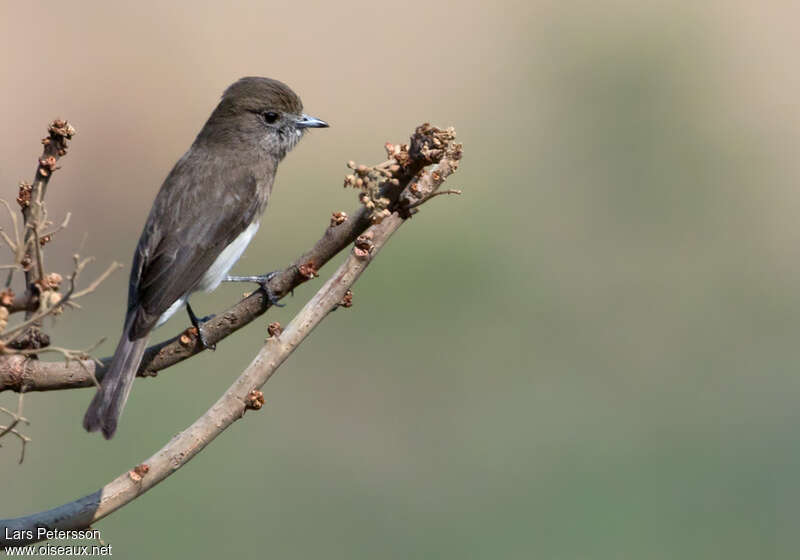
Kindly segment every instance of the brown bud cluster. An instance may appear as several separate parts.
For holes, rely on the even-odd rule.
[[[259,390],[253,389],[247,394],[245,405],[246,409],[255,410],[259,410],[264,405],[265,401],[264,397],[263,392]]]
[[[392,159],[372,167],[350,161],[347,166],[355,171],[354,173],[346,176],[344,182],[344,188],[351,187],[361,190],[359,194],[359,201],[370,211],[370,217],[373,223],[379,223],[391,213],[388,208],[390,202],[388,198],[381,196],[381,185],[386,184],[399,185],[399,180],[395,175],[401,170],[401,166],[394,157],[394,154],[404,153],[406,146],[387,144],[387,151]]]
[[[427,123],[418,127],[411,139],[411,146],[409,150],[409,155],[415,159],[422,159],[426,165],[430,164],[437,163],[446,155],[451,160],[456,161],[461,158],[461,145],[454,142],[456,135],[455,131],[452,127],[445,129],[440,129]]]
[[[48,129],[50,135],[67,139],[71,139],[74,134],[76,134],[76,129],[71,124],[64,120],[60,119],[55,119],[50,125]]]
[[[308,261],[308,262],[299,266],[298,270],[301,275],[307,279],[312,279],[319,276],[318,271],[313,261]]]
[[[348,215],[345,212],[341,211],[332,213],[331,221],[329,226],[334,227],[340,225],[348,219]]]
[[[270,337],[279,337],[282,332],[282,328],[279,322],[273,322],[268,325],[267,331]]]
[[[133,469],[128,472],[129,476],[133,482],[137,483],[141,481],[145,475],[149,472],[150,468],[148,464],[140,464]]]
[[[37,286],[40,291],[54,290],[58,290],[64,278],[59,274],[54,272],[46,275],[44,279],[37,280]]]
[[[352,307],[353,303],[353,293],[349,288],[345,293],[342,299],[339,304],[340,307],[348,308]]]
[[[49,176],[52,172],[58,169],[56,157],[52,156],[47,156],[39,160],[39,174],[45,177]]]
[[[7,307],[11,306],[13,302],[15,295],[11,288],[6,288],[0,292],[0,305]]]
[[[194,326],[187,329],[180,335],[179,340],[180,344],[185,347],[191,347],[195,338],[197,338],[198,334],[198,330]]]
[[[368,257],[374,247],[372,240],[373,234],[371,230],[367,230],[366,232],[358,237],[355,242],[354,253],[357,258],[363,259]]]
[[[10,347],[16,349],[36,349],[48,347],[50,344],[50,337],[39,328],[35,326],[31,326],[26,329],[23,334],[16,337],[7,345]]]
[[[398,167],[395,171],[402,167],[405,167],[409,162],[409,148],[408,144],[393,144],[390,142],[385,142],[385,149],[389,158],[395,160],[397,163]]]
[[[19,183],[19,188],[18,195],[16,199],[20,207],[23,208],[30,206],[32,189],[32,185],[24,181]]]

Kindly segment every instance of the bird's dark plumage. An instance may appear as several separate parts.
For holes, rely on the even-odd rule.
[[[268,78],[244,78],[229,86],[189,150],[176,164],[165,180],[156,198],[135,251],[130,278],[127,311],[123,333],[112,361],[84,418],[84,427],[91,432],[100,428],[107,439],[112,436],[141,360],[149,333],[184,303],[193,291],[215,289],[252,237],[268,202],[277,166],[286,153],[298,142],[305,128],[327,126],[324,122],[302,114],[302,105],[298,96],[285,84]]]

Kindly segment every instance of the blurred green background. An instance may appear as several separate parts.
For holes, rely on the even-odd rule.
[[[345,161],[378,162],[386,140],[403,141],[420,121],[456,127],[466,154],[450,185],[465,190],[462,197],[435,200],[401,230],[355,287],[355,307],[329,317],[264,389],[268,406],[230,429],[180,472],[98,525],[117,558],[536,558],[559,559],[789,558],[798,555],[800,364],[800,159],[791,151],[800,138],[798,9],[751,2],[504,2],[506,3],[356,2],[310,4],[157,2],[1,3],[0,8],[0,123],[0,184],[5,199],[14,199],[18,180],[31,180],[45,125],[56,116],[69,118],[80,131],[47,196],[54,219],[73,212],[71,227],[49,246],[49,266],[67,273],[73,250],[97,257],[96,272],[116,258],[127,267],[49,328],[58,346],[82,348],[108,336],[98,355],[109,355],[121,330],[129,259],[154,195],[175,160],[186,150],[227,84],[244,75],[266,75],[286,81],[302,96],[307,112],[329,121],[332,128],[310,134],[282,165],[264,226],[234,272],[253,273],[281,268],[318,238],[333,211],[355,209],[355,193],[341,189]],[[140,462],[205,411],[258,351],[269,321],[287,322],[332,270],[331,265],[280,308],[201,356],[136,385],[117,435],[110,443],[81,431],[80,420],[92,394],[84,389],[26,397],[32,441],[24,465],[17,466],[18,443],[8,439],[0,450],[0,517],[28,514],[82,496]],[[200,313],[217,312],[237,300],[244,288],[228,286],[192,300]],[[186,326],[182,314],[157,331],[156,339],[171,336]],[[14,406],[16,395],[4,393],[0,405]]]

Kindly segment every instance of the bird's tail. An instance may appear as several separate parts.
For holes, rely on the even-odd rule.
[[[101,429],[104,437],[109,440],[114,434],[121,414],[129,395],[148,340],[147,336],[130,341],[129,335],[133,322],[133,317],[128,317],[126,324],[110,365],[103,378],[100,387],[84,415],[83,426],[87,431],[92,432]]]

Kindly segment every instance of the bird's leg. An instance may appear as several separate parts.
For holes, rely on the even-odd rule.
[[[274,271],[267,274],[251,276],[233,276],[229,275],[223,280],[226,282],[245,282],[258,284],[265,293],[270,304],[277,307],[284,307],[284,304],[279,303],[279,299],[275,296],[269,288],[268,284],[271,279],[281,271]]]
[[[210,344],[203,333],[202,326],[206,321],[214,316],[208,316],[200,319],[196,316],[187,299],[186,307],[191,323],[197,330],[199,339],[204,349],[215,351],[216,345],[214,344]]]

